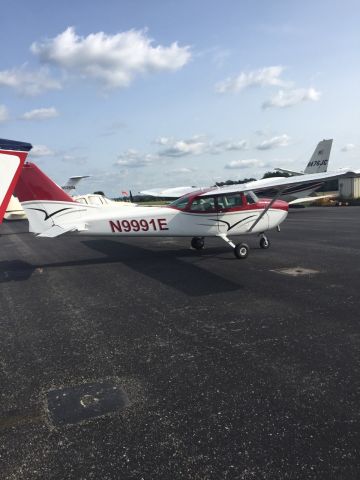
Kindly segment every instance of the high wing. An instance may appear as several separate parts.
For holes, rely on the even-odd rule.
[[[204,187],[186,186],[181,187],[167,188],[158,188],[147,190],[139,192],[143,195],[147,195],[162,198],[173,198],[175,199],[192,192],[206,189]]]
[[[250,182],[247,183],[215,188],[209,190],[205,193],[199,195],[203,196],[211,194],[222,194],[249,191],[260,192],[271,188],[277,191],[279,195],[286,193],[286,189],[297,185],[304,185],[314,183],[324,182],[328,180],[339,178],[359,176],[360,175],[360,171],[342,170],[343,171],[326,172],[315,174],[311,174],[288,177],[276,177],[263,179]]]
[[[259,192],[271,189],[279,190],[280,194],[285,194],[287,189],[294,186],[299,185],[316,184],[337,178],[359,176],[360,170],[353,170],[343,169],[338,171],[296,175],[289,177],[275,177],[252,181],[247,183],[218,187],[189,187],[161,188],[148,190],[139,192],[142,194],[165,198],[175,198],[192,193],[204,191],[201,195],[231,193],[249,191]]]

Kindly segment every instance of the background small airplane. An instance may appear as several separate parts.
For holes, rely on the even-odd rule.
[[[85,178],[90,178],[89,174],[84,176],[76,176],[70,177],[66,183],[61,188],[71,196],[75,201],[80,203],[99,206],[100,207],[112,205],[118,207],[125,207],[134,206],[136,203],[121,201],[114,201],[108,198],[104,195],[94,193],[90,194],[74,195],[73,192],[77,187],[80,181]],[[13,195],[12,195],[4,216],[4,220],[23,220],[27,219],[27,215],[18,199]]]
[[[83,204],[94,205],[100,207],[104,207],[111,206],[119,208],[135,206],[136,204],[131,202],[121,201],[115,201],[110,199],[103,195],[94,193],[90,194],[76,195],[71,197],[77,202]]]
[[[316,147],[303,173],[277,168],[274,170],[294,176],[319,173],[327,171],[333,139],[321,140]],[[319,197],[310,197],[323,183],[317,180],[312,183],[310,182],[290,188],[281,195],[281,199],[291,204],[310,203],[318,200],[322,198],[329,198],[327,194]],[[161,198],[176,198],[194,191],[197,187],[183,186],[185,187],[165,188],[156,188],[139,192],[144,195],[148,195]],[[276,190],[272,190],[268,188],[263,190],[260,195],[263,198],[273,198],[276,194]],[[271,177],[274,179],[284,177]],[[206,187],[197,188],[202,189]]]
[[[50,179],[33,163],[25,163],[26,157],[32,146],[26,143],[0,139],[0,222],[2,220],[7,204],[14,189],[26,212],[29,220],[29,230],[40,237],[57,237],[69,232],[85,235],[130,236],[192,236],[191,246],[196,249],[204,248],[204,237],[218,237],[229,244],[237,258],[246,258],[250,250],[246,243],[234,244],[228,237],[253,234],[260,236],[260,247],[266,249],[271,245],[264,232],[278,227],[286,218],[288,211],[288,203],[278,199],[288,188],[313,181],[315,176],[317,181],[356,175],[356,172],[348,171],[335,172],[266,179],[243,184],[192,192],[165,207],[143,207],[137,206],[121,209],[110,206],[105,208],[78,203]],[[259,199],[254,192],[260,192],[269,187],[276,189],[277,195],[272,199]]]
[[[333,140],[333,139],[325,139],[320,141],[315,149],[313,154],[310,159],[306,167],[303,172],[298,172],[281,168],[275,168],[275,171],[291,174],[289,175],[299,175],[306,174],[319,173],[327,171]]]
[[[61,187],[65,192],[69,193],[75,201],[80,203],[99,206],[99,207],[112,205],[119,207],[127,207],[133,205],[135,205],[130,202],[120,201],[114,201],[108,198],[104,195],[97,193],[93,193],[78,195],[73,195],[71,191],[75,190],[81,180],[85,178],[91,178],[87,175],[82,176],[74,176],[69,178],[65,185]]]

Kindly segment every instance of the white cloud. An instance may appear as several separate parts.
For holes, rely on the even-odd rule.
[[[241,72],[238,76],[229,78],[218,83],[215,88],[218,93],[229,93],[227,92],[235,93],[249,87],[260,86],[258,87],[271,86],[280,86],[284,87],[289,85],[289,83],[284,81],[280,77],[284,70],[284,66],[270,66],[258,70],[247,72]]]
[[[47,147],[48,146],[42,145],[33,145],[33,147],[31,151],[30,150],[30,155],[33,157],[39,157],[54,156],[55,154],[56,153]]]
[[[269,100],[265,101],[262,106],[263,109],[274,107],[281,108],[290,107],[305,101],[318,101],[322,93],[311,87],[307,89],[302,88],[300,89],[285,90],[281,90],[273,97]]]
[[[159,137],[153,141],[155,142],[153,143],[164,146],[167,145],[172,142],[172,139],[167,137]]]
[[[185,140],[174,141],[172,145],[168,148],[158,154],[162,156],[173,157],[180,157],[190,155],[199,155],[205,153],[208,147],[207,141],[202,137],[195,136],[191,139]]]
[[[144,154],[137,151],[138,150],[130,149],[118,156],[118,159],[115,164],[116,166],[134,168],[138,168],[148,166],[154,163],[159,157],[156,155],[148,154]]]
[[[198,170],[196,168],[192,168],[182,167],[180,168],[178,168],[171,171],[171,173],[180,174],[185,174],[192,173]]]
[[[183,140],[176,140],[171,138],[163,137],[157,139],[156,143],[169,147],[159,152],[159,156],[172,157],[181,157],[189,155],[200,155],[206,153],[216,155],[228,151],[235,151],[244,150],[248,148],[247,140],[233,141],[211,142],[203,135],[196,135],[189,139]]]
[[[228,61],[231,56],[231,51],[229,50],[222,49],[218,47],[216,47],[213,51],[213,56],[212,60],[216,67],[218,68],[222,68],[227,61]]]
[[[124,130],[128,127],[126,123],[122,121],[114,121],[114,122],[106,127],[103,132],[102,131],[99,135],[103,137],[110,136],[117,134],[120,130]]]
[[[28,71],[26,67],[14,68],[10,70],[6,70],[0,71],[0,87],[7,87],[12,88],[22,95],[32,96],[39,95],[50,90],[61,90],[61,82],[51,78],[47,69],[43,68],[38,71]]]
[[[34,54],[38,55],[42,62],[58,66],[69,72],[87,78],[93,78],[104,83],[107,88],[120,88],[129,86],[136,75],[162,71],[175,71],[182,68],[191,59],[190,46],[181,47],[175,42],[167,47],[159,45],[153,47],[153,40],[146,35],[146,31],[131,30],[112,35],[108,35],[103,32],[93,33],[85,37],[77,36],[74,27],[70,27],[54,38],[32,44],[31,49]]]
[[[59,115],[58,111],[53,107],[49,107],[51,108],[41,108],[32,110],[23,114],[22,117],[25,120],[44,120],[46,119],[58,117]]]
[[[215,154],[219,154],[224,152],[225,151],[237,151],[246,150],[248,147],[248,142],[245,140],[235,142],[231,141],[226,141],[215,143],[214,145],[210,145],[210,153]]]
[[[225,165],[224,169],[244,169],[252,167],[262,167],[266,166],[266,163],[260,160],[256,159],[245,159],[241,160],[236,160],[232,161]]]
[[[9,118],[8,110],[5,105],[0,105],[0,123],[2,123],[6,122]]]
[[[259,144],[256,148],[259,150],[267,150],[279,147],[283,147],[289,145],[290,138],[288,135],[284,134],[280,136],[277,136],[271,138],[271,139],[263,141],[263,142]]]
[[[72,163],[75,165],[83,165],[87,163],[87,157],[85,156],[77,156],[68,154],[64,154],[61,159],[62,162],[67,163]]]
[[[342,153],[343,152],[347,152],[355,149],[356,148],[354,144],[350,143],[349,143],[345,145],[341,148]]]

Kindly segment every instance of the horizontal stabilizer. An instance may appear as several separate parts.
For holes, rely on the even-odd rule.
[[[84,224],[81,224],[77,225],[72,225],[64,227],[62,227],[58,225],[54,225],[50,228],[38,235],[36,236],[41,237],[45,237],[52,238],[57,237],[66,233],[71,232],[78,231],[82,231],[86,230],[86,225]]]
[[[53,225],[53,226],[45,231],[38,235],[36,236],[40,237],[44,237],[53,238],[74,230],[76,230],[72,227],[63,228],[57,225]]]

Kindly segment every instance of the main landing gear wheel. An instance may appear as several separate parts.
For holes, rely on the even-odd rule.
[[[202,237],[193,237],[191,241],[191,244],[192,248],[197,249],[195,250],[200,250],[204,248],[204,243],[205,245],[204,238]]]
[[[269,239],[265,236],[261,237],[261,238],[259,243],[261,248],[264,249],[268,249],[270,247],[270,243]]]
[[[248,245],[244,243],[240,243],[242,244],[237,244],[234,249],[234,255],[239,259],[244,259],[248,256],[249,252],[250,249]]]

